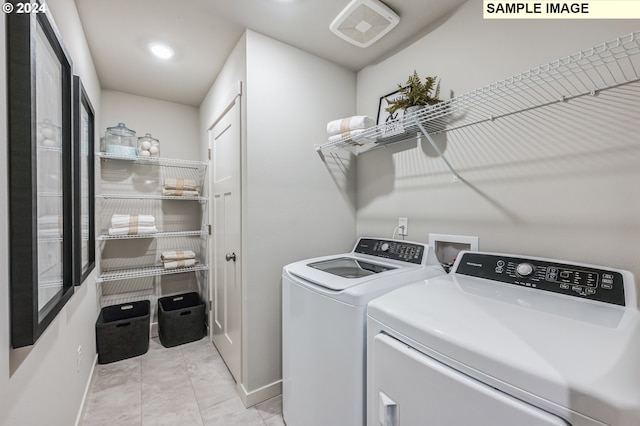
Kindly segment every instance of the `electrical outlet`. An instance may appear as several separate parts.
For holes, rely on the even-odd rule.
[[[81,368],[82,362],[82,357],[83,353],[82,350],[82,346],[78,346],[77,351],[77,358],[76,362],[77,366],[77,372],[79,372]]]
[[[398,230],[398,234],[402,236],[407,236],[408,234],[408,218],[404,217],[399,217],[398,221],[398,225],[399,229]]]

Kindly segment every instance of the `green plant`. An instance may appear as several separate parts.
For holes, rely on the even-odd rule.
[[[387,100],[389,105],[386,109],[389,113],[393,113],[399,109],[405,109],[412,106],[417,106],[434,105],[443,101],[439,99],[440,89],[440,83],[436,77],[427,76],[423,84],[415,69],[413,75],[409,76],[406,85],[398,85],[401,95],[394,100]]]

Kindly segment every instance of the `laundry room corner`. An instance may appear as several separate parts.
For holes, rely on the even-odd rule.
[[[640,268],[634,254],[639,243],[636,219],[640,213],[640,201],[630,183],[640,180],[637,164],[640,158],[638,113],[640,86],[635,82],[523,112],[485,121],[477,125],[457,128],[454,116],[448,131],[432,136],[461,178],[454,175],[424,137],[360,155],[358,159],[357,183],[358,205],[357,221],[358,235],[391,235],[399,217],[408,217],[411,223],[409,239],[424,240],[431,233],[479,236],[481,249],[545,255],[619,267],[640,274]],[[442,100],[464,95],[546,64],[637,31],[637,20],[487,20],[482,17],[482,2],[466,2],[438,25],[428,29],[423,38],[383,61],[365,68],[358,73],[357,113],[375,116],[379,97],[391,92],[415,70],[421,75],[438,76]]]

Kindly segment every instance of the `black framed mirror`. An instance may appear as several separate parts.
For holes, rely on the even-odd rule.
[[[95,115],[94,110],[79,76],[73,76],[74,141],[73,148],[74,165],[73,169],[74,173],[74,284],[80,286],[95,267],[95,216],[94,211],[95,203],[94,164],[95,129]]]
[[[72,256],[73,223],[72,182],[72,64],[50,14],[41,12],[28,14],[7,14],[7,83],[9,164],[10,278],[11,341],[14,348],[33,344],[57,315],[73,293]]]

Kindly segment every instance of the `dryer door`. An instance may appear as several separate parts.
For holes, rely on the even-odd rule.
[[[493,388],[439,362],[384,334],[378,334],[373,341],[373,352],[369,359],[372,379],[368,387],[368,400],[376,406],[368,410],[368,426],[420,425],[485,426],[508,425],[531,426],[571,426],[567,422],[558,417]]]

